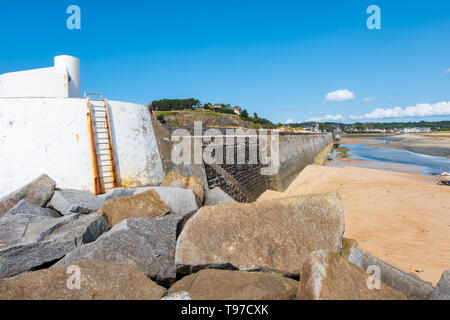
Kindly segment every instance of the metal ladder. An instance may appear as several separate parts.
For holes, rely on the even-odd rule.
[[[94,191],[95,195],[104,193],[111,189],[115,188],[119,186],[116,164],[113,140],[112,139],[111,126],[109,118],[109,109],[107,101],[99,94],[100,99],[92,99],[86,96],[88,94],[95,94],[93,93],[84,93],[87,101],[88,114],[87,112],[89,134],[91,140],[92,162],[94,177]]]

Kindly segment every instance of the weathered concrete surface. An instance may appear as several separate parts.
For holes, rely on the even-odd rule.
[[[337,253],[326,250],[320,249],[311,253],[306,259],[302,268],[302,272],[299,285],[297,298],[301,300],[402,300],[407,298],[403,294],[381,283],[380,289],[369,289],[367,284],[369,276],[364,270],[348,262]]]
[[[125,219],[132,218],[151,218],[162,217],[169,212],[168,206],[162,201],[157,193],[153,190],[149,190],[144,192],[127,197],[116,198],[109,200],[101,207],[101,211],[106,215],[110,227],[113,227]]]
[[[434,289],[431,283],[427,282],[400,270],[389,264],[375,257],[369,253],[361,249],[361,264],[363,269],[367,270],[369,266],[375,265],[379,267],[381,272],[381,281],[387,285],[406,295],[410,299],[416,299],[425,300],[429,298]]]
[[[450,300],[450,269],[444,271],[436,287],[431,295],[430,299],[433,300]]]
[[[168,290],[168,294],[176,296],[175,294],[187,296],[194,300],[291,300],[296,298],[298,287],[298,281],[280,275],[258,272],[216,270],[206,269],[185,277],[177,282]]]
[[[80,260],[100,260],[120,264],[129,264],[133,265],[159,283],[166,285],[174,282],[176,278],[176,270],[174,260],[175,256],[176,236],[177,228],[180,218],[169,215],[162,218],[148,219],[150,218],[132,219],[127,219],[122,221],[100,237],[96,241],[82,246],[71,252],[56,264],[56,266],[75,263]]]
[[[336,193],[322,194],[294,197],[246,204],[240,203],[203,207],[189,220],[178,239],[175,260],[180,273],[185,274],[209,267],[229,268],[233,267],[242,270],[256,270],[273,271],[286,275],[299,276],[304,257],[317,248],[325,248],[338,252],[341,248],[342,236],[344,232],[344,220],[341,201]]]
[[[53,218],[57,218],[62,216],[59,213],[54,210],[48,208],[44,208],[40,206],[28,201],[28,200],[23,199],[16,205],[4,215],[4,217],[9,216],[14,216],[20,214],[24,214],[44,217]]]
[[[55,191],[55,192],[49,204],[53,208],[59,212],[63,215],[69,215],[75,213],[88,214],[99,210],[104,203],[104,200],[93,195],[91,193],[82,191],[65,189],[63,190],[59,189]]]
[[[94,240],[104,232],[108,228],[106,220],[101,213],[95,213],[88,215],[74,214],[60,218],[39,222],[27,224],[11,233],[9,239],[3,239],[3,241],[7,240],[4,246],[0,246],[0,278],[10,277],[31,269],[56,260],[61,258],[69,252],[77,247]]]
[[[333,141],[333,137],[331,133],[325,134],[297,135],[281,135],[279,139],[279,152],[280,166],[277,174],[270,177],[272,182],[270,189],[277,191],[285,191],[290,184],[307,165],[314,164],[323,164],[323,163],[332,147]]]
[[[207,206],[212,206],[214,205],[221,204],[236,203],[236,200],[234,199],[218,187],[215,187],[215,188],[207,190],[206,192],[204,205]]]
[[[5,196],[0,199],[0,217],[10,210],[23,199],[28,201],[39,206],[43,206],[49,201],[53,194],[55,190],[55,182],[50,178],[46,175],[42,175],[37,178],[31,182],[10,194]]]
[[[171,172],[175,172],[183,176],[189,176],[194,175],[201,178],[205,182],[205,186],[208,187],[206,174],[203,162],[196,164],[193,157],[189,163],[184,162],[180,164],[175,164],[172,160],[172,153],[175,149],[172,138],[172,134],[165,128],[161,125],[162,124],[151,115],[152,126],[154,131],[159,152],[161,159],[161,163],[165,174],[169,174]],[[187,130],[186,135],[190,135]]]
[[[137,188],[134,193],[136,195],[149,190],[154,190],[159,196],[162,201],[166,203],[171,213],[178,215],[184,216],[189,214],[198,209],[198,207],[195,196],[192,190],[188,189],[169,187],[143,187],[141,188]]]
[[[156,300],[161,298],[165,293],[165,288],[159,286],[136,268],[130,265],[122,265],[114,264],[102,261],[78,261],[76,265],[70,265],[41,270],[24,274],[9,280],[0,280],[0,299],[3,300]],[[77,275],[79,270],[80,282],[69,278]],[[68,284],[72,286],[70,290]]]

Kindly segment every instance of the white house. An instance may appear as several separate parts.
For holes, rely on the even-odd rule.
[[[54,58],[54,66],[52,67],[16,72],[0,74],[0,98],[45,98],[49,97],[56,98],[81,98],[80,83],[80,60],[72,56],[62,55]]]

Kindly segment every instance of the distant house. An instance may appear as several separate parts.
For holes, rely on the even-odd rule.
[[[403,129],[403,133],[425,133],[433,131],[430,129],[432,128],[419,128],[413,127],[415,128],[405,128]]]
[[[242,114],[241,113],[241,108],[240,106],[236,106],[232,108],[231,109],[238,115]]]
[[[222,108],[223,107],[222,104],[216,103],[211,107],[214,108]]]
[[[320,127],[318,123],[312,126],[308,126],[303,128],[305,131],[316,132],[320,132]]]

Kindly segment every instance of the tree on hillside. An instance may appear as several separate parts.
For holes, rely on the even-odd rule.
[[[196,99],[192,98],[188,99],[166,99],[153,101],[152,104],[158,111],[167,111],[178,110],[191,109],[195,106],[198,106],[200,103],[200,101]]]
[[[256,112],[254,112],[254,118],[258,118],[258,116]]]
[[[249,115],[246,109],[245,109],[241,112],[240,117],[240,118],[244,120],[248,120],[249,119]]]

